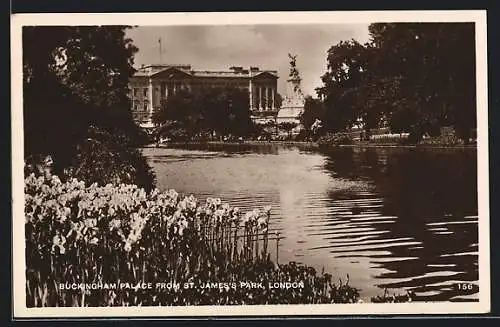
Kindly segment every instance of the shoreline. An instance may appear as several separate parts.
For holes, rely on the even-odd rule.
[[[229,145],[233,146],[246,145],[256,146],[263,145],[274,145],[297,146],[318,149],[351,148],[397,148],[420,149],[455,149],[459,150],[472,149],[477,150],[477,144],[467,145],[433,145],[429,144],[409,145],[403,145],[387,143],[388,144],[361,143],[320,146],[317,142],[297,141],[249,141],[235,142],[213,141],[189,141],[187,142],[169,142],[163,143],[158,146],[154,143],[143,146],[145,148],[168,148],[172,146],[199,145],[213,145],[217,146],[224,145]]]

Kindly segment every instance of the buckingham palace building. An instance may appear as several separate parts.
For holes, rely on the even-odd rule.
[[[197,88],[208,87],[234,87],[249,91],[249,106],[253,120],[258,123],[263,123],[275,118],[278,111],[276,107],[278,73],[274,70],[262,70],[257,67],[251,67],[247,69],[242,67],[231,67],[226,71],[203,70],[195,70],[189,65],[163,65],[143,65],[130,79],[131,101],[134,120],[143,127],[153,127],[152,118],[153,113],[160,108],[162,103],[170,96],[181,90],[187,90],[195,92]]]

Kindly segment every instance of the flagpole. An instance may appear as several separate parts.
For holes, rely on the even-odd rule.
[[[159,52],[160,58],[160,64],[164,63],[162,61],[162,46],[161,39],[160,37],[158,41],[159,43],[159,48],[160,54]]]

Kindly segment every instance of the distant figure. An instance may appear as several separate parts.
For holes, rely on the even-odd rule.
[[[351,209],[352,213],[353,214],[358,215],[356,214],[360,214],[362,210],[361,209],[358,205],[354,205]]]

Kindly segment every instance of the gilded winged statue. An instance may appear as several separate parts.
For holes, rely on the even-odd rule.
[[[290,59],[290,71],[289,76],[293,78],[298,78],[299,76],[299,72],[296,67],[296,61],[297,55],[293,55],[289,53],[288,56]]]

